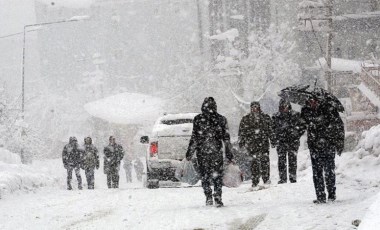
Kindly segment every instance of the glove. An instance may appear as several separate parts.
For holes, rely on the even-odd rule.
[[[99,165],[96,165],[96,169],[98,170],[99,169]]]
[[[342,152],[343,151],[337,151],[337,155],[340,156],[341,156]]]
[[[237,162],[233,159],[229,160],[227,160],[229,161],[226,163],[231,164],[235,165],[236,163]]]

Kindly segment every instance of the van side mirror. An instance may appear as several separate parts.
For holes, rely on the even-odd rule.
[[[149,137],[147,136],[143,136],[141,137],[140,138],[140,143],[145,144],[149,144]]]

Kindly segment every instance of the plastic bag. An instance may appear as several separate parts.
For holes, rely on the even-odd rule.
[[[224,171],[223,182],[224,186],[229,187],[235,188],[240,186],[242,184],[243,180],[243,175],[238,165],[234,164],[228,164]]]
[[[195,185],[199,180],[200,179],[200,175],[199,174],[194,166],[194,163],[191,161],[184,160],[176,170],[175,173],[175,177],[180,181],[184,183],[187,183],[191,185]]]

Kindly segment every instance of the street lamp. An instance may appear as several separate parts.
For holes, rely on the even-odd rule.
[[[71,18],[66,20],[65,20],[50,22],[39,23],[33,24],[25,25],[23,31],[23,47],[22,68],[22,119],[24,122],[25,101],[25,59],[26,33],[28,28],[55,24],[59,24],[64,23],[81,21],[89,19],[89,16],[75,16]],[[22,163],[26,163],[24,153],[24,145],[23,147],[24,141],[24,137],[26,136],[25,127],[23,123],[21,135],[22,141],[21,153],[20,154]]]

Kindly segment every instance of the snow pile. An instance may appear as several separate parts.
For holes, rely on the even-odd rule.
[[[0,162],[10,164],[21,164],[21,161],[20,156],[14,153],[13,153],[6,149],[2,148],[0,148]]]
[[[366,156],[372,156],[378,158],[380,154],[380,125],[378,125],[373,127],[369,130],[362,133],[362,137],[363,139],[359,142],[358,149],[355,154],[359,157],[357,158],[362,159]]]
[[[5,149],[1,148],[0,151],[0,198],[5,194],[12,193],[19,190],[24,190],[28,191],[33,190],[40,187],[56,185],[58,184],[58,178],[52,175],[51,172],[46,172],[43,168],[39,166],[27,165],[21,164],[20,157],[16,154],[12,153]]]
[[[374,230],[379,229],[380,224],[380,220],[379,216],[380,212],[380,193],[379,193],[376,200],[371,206],[365,216],[363,220],[358,229],[361,230]]]
[[[76,9],[85,8],[91,7],[91,6],[94,2],[94,0],[36,0],[39,2],[44,4],[49,5],[52,7],[63,7]]]

